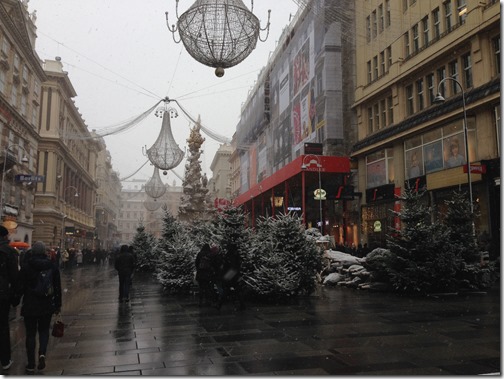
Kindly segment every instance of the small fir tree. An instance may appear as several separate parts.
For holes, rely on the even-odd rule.
[[[132,243],[133,254],[135,255],[136,259],[136,270],[140,271],[149,272],[154,272],[156,269],[158,261],[157,249],[157,241],[155,237],[151,234],[145,231],[145,227],[141,225],[137,228],[137,232],[134,237]]]
[[[311,293],[316,288],[316,274],[322,266],[322,252],[317,247],[313,240],[308,240],[305,236],[301,220],[296,216],[288,214],[284,215],[280,214],[275,218],[263,218],[259,220],[256,233],[252,238],[247,258],[249,265],[249,270],[245,272],[244,279],[251,291],[260,297],[279,298]]]
[[[398,292],[423,294],[433,292],[452,291],[457,289],[456,273],[460,270],[461,261],[454,250],[449,247],[449,230],[438,221],[431,223],[430,218],[431,210],[423,199],[425,191],[419,192],[407,188],[401,197],[402,203],[402,210],[394,213],[402,221],[402,229],[392,231],[388,234],[387,243],[391,254],[390,261],[391,265],[387,270],[387,274],[394,289]]]

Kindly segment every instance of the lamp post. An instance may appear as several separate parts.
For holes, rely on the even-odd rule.
[[[61,246],[62,252],[65,248],[65,237],[64,239],[65,233],[65,218],[69,217],[64,213],[66,212],[62,212],[62,216],[61,235]],[[74,192],[74,197],[79,197],[78,191],[76,187],[73,186],[69,186],[64,189],[63,194],[63,200],[66,204],[65,198],[66,192],[68,189],[72,189],[76,192]]]
[[[18,144],[12,144],[12,145],[8,143],[4,150],[4,158],[2,174],[1,182],[0,187],[0,217],[4,216],[3,215],[4,201],[4,184],[5,180],[6,166],[9,150],[12,147],[16,146],[21,149],[27,154],[27,152],[24,147]],[[29,161],[25,154],[21,160],[22,163],[28,163]]]
[[[307,168],[313,164],[316,164],[316,166],[318,170],[318,189],[319,207],[320,227],[320,231],[323,236],[322,204],[321,171],[322,165],[320,161],[320,157],[315,155],[305,155],[303,158],[301,168],[302,170],[306,170]],[[314,159],[310,159],[309,164],[305,164],[306,158],[310,158],[310,157]],[[305,208],[302,212],[306,212]]]
[[[442,103],[446,100],[441,94],[441,86],[446,80],[450,80],[457,84],[460,89],[462,93],[463,115],[463,129],[465,141],[465,149],[467,169],[467,178],[469,190],[470,210],[472,218],[474,216],[473,195],[472,187],[471,172],[469,156],[468,126],[467,121],[466,107],[465,96],[465,92],[463,87],[459,81],[452,77],[447,77],[438,82],[438,93],[433,102],[436,103]],[[475,232],[475,226],[474,221],[475,220],[471,219],[472,225],[472,234],[474,241],[476,237]]]

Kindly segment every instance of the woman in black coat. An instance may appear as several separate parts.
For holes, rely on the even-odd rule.
[[[39,337],[38,362],[37,368],[41,370],[45,368],[45,357],[49,339],[51,320],[53,314],[59,314],[62,302],[61,289],[61,281],[60,272],[55,263],[51,261],[50,257],[47,255],[45,245],[40,241],[34,243],[31,249],[31,253],[25,261],[19,273],[22,302],[21,314],[24,318],[24,322],[26,331],[26,350],[28,363],[26,367],[26,372],[31,373],[35,371],[35,356],[36,340],[37,330]],[[41,275],[50,275],[51,279],[43,286],[41,286]]]

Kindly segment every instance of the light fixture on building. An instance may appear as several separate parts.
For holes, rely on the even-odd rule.
[[[152,198],[158,198],[165,194],[166,190],[166,186],[164,184],[161,180],[159,173],[159,168],[154,166],[154,170],[153,175],[145,185],[144,187],[146,194]]]
[[[192,6],[179,17],[178,12],[178,6],[179,0],[176,0],[176,8],[177,24],[170,27],[168,19],[168,12],[165,12],[168,29],[172,32],[175,43],[182,41],[187,51],[194,59],[203,64],[215,68],[215,75],[221,78],[224,74],[224,69],[235,66],[249,56],[256,46],[258,39],[264,42],[268,38],[270,23],[270,10],[268,10],[268,20],[265,27],[261,28],[259,19],[253,14],[253,1],[251,1],[251,11],[246,7],[241,0],[196,0]],[[268,31],[264,40],[260,37],[260,31]],[[174,36],[178,30],[180,37],[178,41]]]

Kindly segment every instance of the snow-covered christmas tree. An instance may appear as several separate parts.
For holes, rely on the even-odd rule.
[[[206,174],[202,175],[202,171],[200,158],[202,153],[201,146],[205,140],[200,133],[201,125],[201,121],[199,117],[195,126],[191,129],[190,136],[187,140],[189,150],[189,154],[185,168],[185,176],[182,184],[183,190],[178,216],[179,220],[190,223],[197,220],[206,220],[210,218],[210,210],[209,191],[207,187],[208,180]]]
[[[134,237],[132,244],[133,252],[136,257],[136,269],[139,271],[154,272],[157,266],[158,262],[158,257],[156,253],[156,249],[157,241],[155,237],[151,234],[145,231],[145,227],[141,224],[137,227],[137,232]]]

